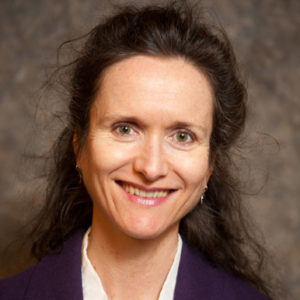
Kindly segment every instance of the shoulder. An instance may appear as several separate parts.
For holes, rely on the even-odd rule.
[[[81,244],[84,231],[78,231],[65,242],[61,251],[57,251],[43,258],[37,265],[26,270],[10,278],[6,279],[0,281],[0,300],[39,299],[82,299],[81,276]]]
[[[25,293],[26,295],[26,290],[30,281],[30,279],[34,271],[34,267],[32,267],[10,278],[0,280],[0,300],[8,299],[13,299],[17,300],[20,299],[24,299]]]
[[[238,278],[221,269],[214,267],[202,256],[200,252],[190,247],[184,242],[183,244],[181,260],[178,272],[177,283],[175,291],[175,300],[186,299],[198,299],[200,294],[205,299],[240,300],[238,299],[249,300],[268,300],[268,298],[263,295],[245,281]]]

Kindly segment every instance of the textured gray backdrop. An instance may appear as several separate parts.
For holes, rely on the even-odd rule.
[[[300,1],[296,0],[212,0],[203,2],[214,18],[222,23],[233,42],[241,68],[248,81],[250,115],[248,129],[245,138],[248,147],[245,154],[249,159],[254,180],[249,182],[253,191],[259,189],[260,182],[264,185],[259,194],[247,197],[249,209],[254,217],[254,221],[262,229],[266,244],[276,260],[278,274],[287,294],[286,299],[300,299],[300,223],[299,180],[300,112],[299,107],[300,83]],[[0,278],[15,273],[29,264],[24,259],[25,247],[20,250],[14,240],[19,240],[26,231],[25,223],[42,202],[44,185],[42,179],[34,178],[34,170],[41,165],[38,160],[29,158],[32,153],[40,154],[46,151],[54,138],[58,127],[50,116],[61,108],[56,97],[41,91],[41,85],[45,80],[49,64],[54,64],[56,57],[56,48],[63,40],[83,34],[96,23],[102,14],[107,14],[111,9],[111,3],[123,3],[127,1],[91,0],[87,1],[73,0],[36,1],[32,0],[1,0],[0,7],[0,147],[0,196],[0,254]],[[134,1],[140,3],[158,3],[164,1]]]

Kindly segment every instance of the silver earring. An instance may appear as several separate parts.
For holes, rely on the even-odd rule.
[[[206,186],[200,198],[200,202],[202,206],[204,201],[205,195],[205,193],[207,189],[207,188]]]
[[[202,206],[203,205],[204,197],[204,193],[203,193],[200,198],[200,202]]]

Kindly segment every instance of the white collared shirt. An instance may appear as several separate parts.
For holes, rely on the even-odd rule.
[[[84,300],[108,300],[108,297],[103,287],[101,280],[96,272],[89,259],[87,255],[88,238],[90,227],[85,234],[83,239],[82,248],[82,275],[83,297]],[[164,283],[161,291],[158,300],[172,300],[174,296],[176,281],[181,254],[182,246],[182,240],[179,234],[178,236],[178,244],[176,253],[173,262],[166,279]]]

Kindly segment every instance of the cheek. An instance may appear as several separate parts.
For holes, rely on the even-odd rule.
[[[206,185],[207,181],[209,177],[209,158],[207,152],[201,151],[203,153],[196,153],[188,155],[188,156],[176,161],[176,169],[187,185],[188,184],[192,186]]]
[[[103,175],[111,172],[119,168],[130,160],[130,153],[132,153],[129,149],[125,149],[119,145],[115,143],[111,142],[99,141],[94,141],[90,144],[88,154],[91,168],[96,168],[98,172],[102,173],[98,175]]]

